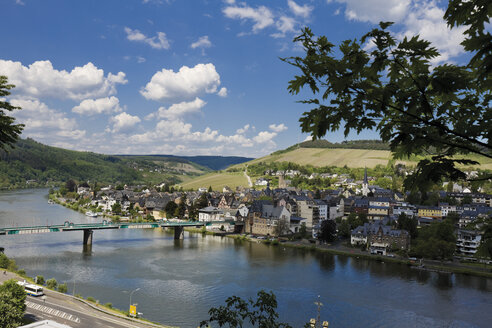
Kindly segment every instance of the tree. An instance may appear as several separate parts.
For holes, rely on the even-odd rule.
[[[408,216],[404,213],[401,213],[398,217],[398,226],[397,224],[398,229],[407,230],[410,236],[412,240],[413,239],[417,237],[418,233],[417,227],[418,223],[417,219]]]
[[[17,327],[22,324],[22,321],[26,307],[25,302],[26,294],[22,286],[18,285],[16,280],[10,279],[3,283],[0,287],[0,327],[11,328]]]
[[[46,281],[46,286],[50,289],[56,290],[57,286],[58,286],[58,284],[55,278],[51,278]]]
[[[180,201],[174,213],[174,215],[181,219],[184,218],[187,208],[186,204],[186,200],[187,198],[185,193],[181,196]]]
[[[40,275],[36,276],[36,280],[35,278],[37,284],[42,285],[44,285],[45,281],[44,276]]]
[[[65,184],[65,188],[66,188],[68,192],[76,192],[77,190],[77,186],[76,182],[72,179],[68,179]]]
[[[213,190],[211,184],[208,189],[208,193],[212,192]]]
[[[200,327],[207,327],[212,323],[216,323],[220,327],[226,326],[231,327],[240,328],[244,326],[248,327],[269,328],[279,328],[281,327],[288,328],[292,327],[288,324],[278,322],[278,315],[276,311],[278,304],[275,296],[272,291],[270,293],[260,290],[257,295],[257,300],[250,299],[246,301],[236,296],[232,296],[225,300],[226,306],[214,307],[209,310],[209,319],[205,320],[200,323]]]
[[[454,253],[456,245],[456,238],[454,234],[454,227],[452,223],[448,221],[441,222],[433,222],[430,226],[422,227],[419,232],[417,239],[415,241],[415,246],[411,247],[410,254],[413,256],[442,260],[451,259]]]
[[[164,209],[166,213],[167,216],[173,216],[178,206],[174,201],[169,201],[166,205]]]
[[[342,220],[338,227],[338,233],[340,237],[346,238],[350,237],[351,231],[350,223],[348,222],[348,218],[347,220]]]
[[[300,227],[299,229],[299,233],[302,239],[303,238],[304,238],[308,236],[307,229],[305,222],[302,222]]]
[[[20,107],[12,106],[4,97],[8,96],[11,94],[9,90],[15,87],[14,85],[8,83],[8,79],[6,76],[0,75],[0,149],[6,150],[8,146],[12,147],[23,130],[24,124],[15,124],[15,118],[7,115],[6,112],[7,111],[11,112],[18,109],[22,109]]]
[[[476,52],[469,65],[465,66],[446,63],[435,67],[430,63],[441,54],[430,43],[416,36],[399,41],[386,29],[393,24],[385,21],[358,40],[347,40],[342,42],[336,52],[334,45],[324,36],[316,37],[308,27],[293,41],[302,43],[306,53],[305,57],[289,57],[282,60],[300,69],[302,73],[289,82],[288,91],[292,94],[298,94],[303,87],[308,87],[316,97],[300,102],[315,107],[303,114],[300,120],[302,131],[310,133],[314,139],[322,137],[328,132],[343,128],[346,137],[354,130],[357,134],[366,129],[376,129],[383,141],[388,143],[395,159],[399,159],[414,155],[430,155],[420,160],[414,173],[405,178],[404,186],[408,190],[428,190],[432,185],[445,179],[454,181],[467,179],[460,165],[479,164],[463,155],[474,154],[492,158],[491,128],[492,112],[489,105],[492,100],[491,87],[492,48],[489,33],[484,34],[484,24],[488,22],[491,14],[490,1],[482,0],[469,1],[464,6],[462,1],[452,0],[445,16],[450,26],[471,24],[467,31],[468,37],[464,42],[465,50]],[[365,46],[370,40],[375,46],[369,51]]]
[[[58,291],[62,293],[67,293],[68,288],[66,283],[62,283],[64,284],[60,284],[58,287]]]
[[[333,220],[323,220],[320,227],[320,231],[318,235],[318,239],[321,241],[327,242],[331,242],[335,241],[337,237],[336,226],[336,222]]]
[[[120,203],[119,202],[115,202],[112,206],[112,213],[117,215],[121,214],[122,208]]]
[[[290,226],[289,221],[288,223],[287,219],[281,219],[283,218],[279,219],[277,224],[274,228],[274,235],[279,236],[285,235],[285,234],[290,232],[289,228]]]

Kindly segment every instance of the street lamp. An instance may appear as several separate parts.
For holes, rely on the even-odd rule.
[[[139,288],[137,288],[131,292],[130,295],[130,307],[132,304],[132,300],[131,302],[132,296],[132,294],[137,291],[141,289]]]

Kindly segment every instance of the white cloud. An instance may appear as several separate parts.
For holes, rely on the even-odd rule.
[[[109,121],[113,123],[113,127],[112,132],[115,133],[123,133],[128,132],[137,124],[141,121],[139,117],[137,116],[133,116],[125,112],[122,113],[117,115],[111,118]]]
[[[302,6],[298,5],[295,1],[291,0],[288,0],[288,5],[291,11],[297,16],[303,17],[304,18],[308,18],[314,8],[314,7],[307,5],[307,4]]]
[[[9,77],[9,82],[15,85],[14,93],[24,96],[29,96],[38,98],[47,97],[62,99],[67,99],[80,100],[90,98],[101,98],[116,94],[116,84],[126,84],[125,73],[121,72],[115,75],[111,73],[105,76],[103,70],[98,68],[90,62],[81,67],[77,66],[69,72],[64,70],[56,70],[50,61],[36,61],[27,67],[23,66],[21,62],[16,62],[8,60],[0,60],[0,72]]]
[[[217,94],[218,96],[223,97],[227,97],[228,93],[228,92],[227,88],[223,87],[222,87]]]
[[[72,108],[72,111],[81,115],[92,115],[106,113],[110,113],[119,112],[122,110],[119,103],[119,99],[113,96],[109,97],[96,99],[87,99],[82,101],[79,105]]]
[[[206,102],[197,97],[194,101],[188,102],[183,102],[171,105],[168,110],[164,107],[160,107],[158,111],[158,118],[166,118],[171,120],[175,120],[183,116],[199,113],[201,112],[201,108],[206,105]]]
[[[306,138],[304,139],[304,143],[306,141],[312,141],[313,139],[314,138],[310,135],[306,136]]]
[[[220,83],[220,77],[212,63],[206,64],[198,64],[191,68],[183,65],[177,73],[172,70],[164,69],[155,73],[151,79],[147,84],[140,92],[145,98],[159,101],[170,100],[185,100],[193,98],[200,94],[207,93],[216,93]]]
[[[202,36],[195,42],[190,45],[190,46],[192,49],[199,48],[208,48],[212,46],[212,44],[208,37],[209,36]]]
[[[276,38],[285,37],[286,33],[289,32],[294,32],[296,31],[295,27],[297,23],[297,22],[294,18],[286,16],[282,16],[277,20],[276,24],[276,28],[281,32],[279,33],[275,33],[271,35]]]
[[[137,62],[140,63],[144,63],[146,60],[144,57],[138,56],[137,57]]]
[[[283,124],[279,124],[277,125],[273,124],[269,125],[269,128],[273,131],[278,133],[284,131],[288,129],[286,125],[285,127],[285,124],[281,123]]]
[[[272,12],[268,8],[264,6],[260,6],[255,9],[244,4],[243,6],[229,6],[223,9],[225,16],[232,19],[251,20],[254,22],[252,30],[255,33],[269,26],[274,24],[274,20]]]
[[[13,115],[15,116],[19,123],[25,124],[22,136],[35,138],[38,141],[52,144],[56,144],[70,138],[72,142],[85,137],[86,131],[78,129],[77,120],[66,117],[65,113],[50,108],[39,100],[11,98],[11,104],[23,108],[19,111],[15,111]]]
[[[246,124],[243,128],[237,129],[236,132],[238,134],[243,134],[249,130],[250,126],[250,124]]]
[[[463,52],[463,48],[460,43],[463,41],[466,27],[462,26],[451,29],[448,28],[446,22],[443,18],[444,14],[444,10],[438,7],[434,1],[427,2],[415,1],[413,4],[412,9],[407,15],[404,21],[405,31],[399,35],[410,37],[417,35],[421,38],[432,42],[432,46],[440,50],[441,56],[433,60],[434,63],[445,61],[452,57],[458,56]]]
[[[170,43],[166,36],[165,32],[157,32],[157,35],[153,37],[148,37],[136,29],[134,30],[126,26],[124,29],[127,35],[127,39],[131,41],[140,42],[146,43],[155,49],[170,49]]]
[[[275,132],[262,131],[258,133],[258,135],[253,138],[254,141],[258,143],[265,143],[271,141],[278,134]]]
[[[346,4],[345,14],[348,19],[366,22],[377,23],[381,21],[392,21],[398,24],[392,28],[401,30],[397,35],[401,40],[404,36],[411,37],[419,34],[421,38],[430,41],[440,51],[441,56],[433,60],[434,64],[448,60],[463,53],[463,49],[460,44],[464,38],[463,32],[467,27],[461,27],[449,29],[443,17],[444,13],[444,9],[440,8],[437,1],[409,0],[335,0],[333,1]],[[367,44],[365,49],[370,49],[371,44]]]
[[[408,13],[411,0],[337,0],[333,0],[337,2],[346,4],[345,15],[348,19],[375,23],[379,23],[381,21],[392,21],[397,22],[403,19]],[[327,2],[332,2],[331,0]]]

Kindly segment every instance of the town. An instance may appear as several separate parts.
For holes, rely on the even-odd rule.
[[[176,191],[162,184],[153,188],[134,186],[103,187],[95,192],[86,182],[77,186],[73,180],[58,191],[51,190],[53,199],[90,216],[105,216],[116,221],[195,220],[205,224],[204,230],[216,234],[243,234],[257,239],[276,240],[304,240],[321,243],[344,240],[346,246],[357,247],[371,254],[394,256],[394,254],[407,257],[414,254],[427,258],[442,259],[452,259],[454,255],[462,260],[490,262],[489,246],[492,212],[492,195],[472,191],[456,184],[452,187],[460,191],[437,191],[436,205],[432,206],[414,204],[409,193],[405,194],[371,184],[376,179],[368,176],[366,168],[362,182],[341,175],[335,189],[318,190],[314,191],[285,186],[285,174],[292,177],[302,174],[298,171],[281,172],[278,188],[271,188],[268,179],[257,179],[257,185],[266,181],[265,188],[260,189],[239,187],[234,191],[227,187],[215,192],[212,188],[201,187],[198,191]],[[433,223],[452,224],[453,235],[445,241],[455,243],[454,248],[438,255],[433,254],[431,250],[436,244],[426,246],[423,253],[418,251],[418,232],[424,228],[434,226]],[[333,226],[332,237],[326,237],[329,228]],[[482,245],[482,252],[477,252]]]

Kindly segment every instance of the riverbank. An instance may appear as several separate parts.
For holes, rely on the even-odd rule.
[[[492,268],[478,268],[475,266],[468,266],[462,263],[448,262],[444,262],[429,260],[423,260],[422,263],[408,259],[370,254],[359,249],[336,245],[324,244],[326,245],[317,245],[312,243],[299,241],[272,242],[268,240],[261,240],[238,234],[230,234],[225,237],[252,242],[261,243],[275,247],[285,247],[301,249],[308,251],[322,252],[334,255],[346,256],[370,260],[381,262],[396,263],[408,266],[413,269],[425,271],[445,273],[455,273],[483,277],[488,278],[492,278]]]

